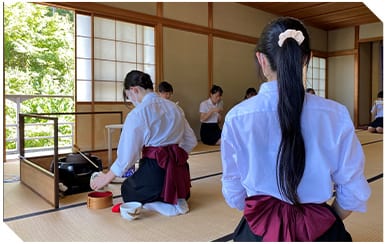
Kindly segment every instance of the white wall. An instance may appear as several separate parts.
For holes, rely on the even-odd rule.
[[[328,86],[328,90],[329,98],[345,105],[349,111],[352,119],[354,115],[354,74],[353,70],[354,64],[354,55],[346,55],[344,56],[330,57],[328,60],[328,79],[329,81]]]

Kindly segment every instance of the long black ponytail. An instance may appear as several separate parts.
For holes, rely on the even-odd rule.
[[[303,24],[297,19],[287,17],[278,19],[266,26],[259,40],[257,51],[265,54],[268,59],[272,70],[277,72],[278,90],[279,95],[278,108],[278,114],[282,137],[279,147],[276,161],[277,169],[276,177],[280,193],[286,197],[289,201],[296,205],[301,204],[297,193],[297,189],[303,175],[305,167],[305,149],[303,137],[301,131],[301,116],[305,93],[303,82],[303,67],[308,64],[311,53],[309,45],[309,38],[308,33]],[[286,35],[291,37],[279,39],[280,34]],[[297,38],[302,35],[304,38]],[[293,36],[296,32],[297,36]]]

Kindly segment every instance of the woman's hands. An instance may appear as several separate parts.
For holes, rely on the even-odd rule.
[[[90,188],[94,190],[98,190],[101,189],[112,181],[116,176],[110,171],[106,173],[100,172],[99,175],[92,180],[90,182]]]
[[[200,117],[200,121],[203,122],[204,122],[214,113],[218,113],[219,115],[219,117],[221,117],[223,110],[222,108],[216,107],[211,109],[206,113],[201,113]]]

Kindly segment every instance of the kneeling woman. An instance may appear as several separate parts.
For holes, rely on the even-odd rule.
[[[122,197],[124,202],[133,201],[138,201],[144,204],[144,208],[157,211],[164,215],[170,216],[188,213],[189,209],[186,200],[190,195],[190,180],[189,167],[187,162],[188,154],[197,145],[197,140],[181,109],[174,103],[157,95],[153,90],[153,84],[149,75],[140,71],[132,71],[127,74],[124,83],[124,99],[128,97],[135,107],[127,116],[123,126],[117,150],[117,158],[107,173],[102,173],[90,182],[90,187],[95,190],[103,188],[116,177],[121,177],[137,160],[142,151],[142,157],[137,171],[123,182],[121,188]]]
[[[200,119],[201,123],[200,134],[201,140],[204,144],[211,145],[220,145],[221,139],[221,130],[219,124],[222,119],[223,105],[222,100],[221,100],[223,92],[222,88],[214,84],[211,90],[209,98],[200,104]]]
[[[260,36],[256,52],[258,63],[268,81],[261,84],[257,95],[233,107],[226,115],[222,135],[221,150],[223,170],[222,179],[222,192],[228,205],[243,211],[243,216],[234,234],[234,241],[308,241],[351,241],[351,235],[346,231],[343,221],[352,211],[364,212],[370,195],[370,188],[364,174],[364,153],[355,132],[350,115],[344,106],[334,101],[306,93],[303,84],[303,74],[311,55],[308,31],[300,21],[292,18],[279,18],[268,25]],[[332,205],[327,204],[335,196]]]

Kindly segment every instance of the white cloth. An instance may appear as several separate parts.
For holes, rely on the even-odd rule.
[[[164,146],[173,144],[177,144],[189,154],[197,144],[197,139],[192,129],[184,116],[182,110],[174,102],[161,98],[153,92],[147,94],[143,99],[127,116],[124,123],[121,134],[117,150],[117,158],[112,165],[110,169],[116,176],[122,176],[139,158],[143,146]]]
[[[301,121],[306,153],[306,163],[303,177],[298,188],[298,194],[302,203],[322,203],[331,199],[335,183],[338,204],[344,209],[362,212],[366,211],[366,202],[370,195],[370,188],[363,173],[365,160],[361,144],[357,138],[351,119],[347,110],[344,106],[333,101],[306,93]],[[258,195],[271,195],[278,199],[285,200],[280,196],[276,180],[276,159],[281,137],[280,127],[277,114],[278,90],[276,80],[262,84],[258,95],[244,101],[233,108],[226,116],[221,138],[221,153],[223,169],[222,182],[222,191],[228,205],[239,210],[244,209],[244,197]]]
[[[199,112],[202,113],[208,113],[211,109],[216,108],[223,108],[223,103],[221,100],[219,103],[215,104],[213,104],[210,98],[209,99],[202,101],[200,104]],[[217,112],[215,112],[211,114],[211,115],[207,120],[203,121],[200,122],[204,123],[218,123],[219,118],[220,114]]]

